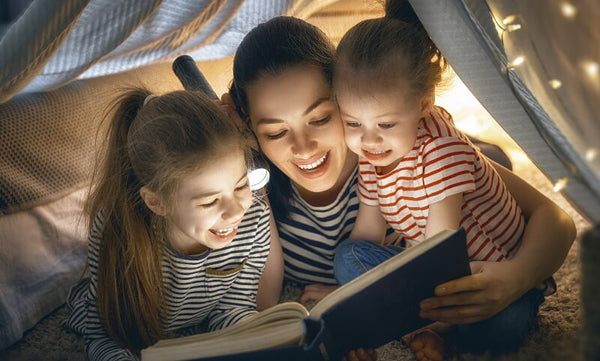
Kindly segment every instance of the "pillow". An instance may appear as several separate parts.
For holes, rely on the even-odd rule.
[[[87,259],[87,230],[86,219],[81,215],[88,187],[75,191],[57,200],[50,203],[0,217],[0,350],[18,341],[26,330],[33,327],[39,320],[63,304],[70,288],[83,274]]]

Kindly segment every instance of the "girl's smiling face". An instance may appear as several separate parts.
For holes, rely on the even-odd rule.
[[[201,253],[208,249],[218,249],[227,246],[234,238],[244,214],[252,202],[252,197],[247,176],[247,169],[244,154],[240,149],[215,156],[199,169],[181,180],[175,193],[173,206],[166,213],[169,240],[172,246],[180,252],[188,255]]]
[[[355,166],[355,157],[348,151],[344,141],[343,130],[336,103],[332,97],[330,85],[319,68],[307,65],[296,65],[275,76],[267,75],[248,85],[246,91],[251,123],[263,152],[291,181],[303,194],[336,192],[337,188],[342,184]]]
[[[347,145],[351,151],[364,158],[377,168],[378,173],[383,174],[393,170],[399,162],[413,147],[416,141],[418,125],[424,113],[428,108],[432,100],[426,97],[422,98],[408,97],[402,89],[396,88],[362,94],[344,89],[336,92],[336,98],[339,105],[340,115],[344,126],[345,140]]]

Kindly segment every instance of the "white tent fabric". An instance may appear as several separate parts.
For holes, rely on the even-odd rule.
[[[595,156],[599,151],[600,126],[597,115],[600,111],[600,73],[573,70],[584,61],[597,65],[600,60],[600,30],[595,23],[600,8],[595,1],[581,1],[576,25],[566,24],[560,10],[564,2],[554,1],[529,1],[527,5],[511,0],[478,1],[470,0],[411,0],[413,7],[431,36],[460,78],[494,118],[551,180],[565,186],[563,192],[583,214],[596,223],[600,221],[600,156]],[[497,25],[507,28],[501,21],[512,14],[521,28],[511,33],[500,30],[502,38],[498,37]],[[553,90],[551,80],[561,79],[563,89]],[[516,59],[522,55],[522,64],[512,63],[507,59]],[[561,35],[568,30],[580,37]]]
[[[124,71],[151,63],[170,61],[178,55],[189,54],[197,60],[215,59],[231,55],[245,34],[256,25],[274,16],[283,14],[300,15],[326,5],[332,1],[280,0],[125,0],[121,1],[105,0],[69,0],[63,1],[35,0],[26,11],[9,29],[0,42],[0,102],[5,101],[18,92],[38,92],[53,89],[79,78],[95,77]]]

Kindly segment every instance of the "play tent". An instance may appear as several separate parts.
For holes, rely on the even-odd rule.
[[[85,262],[85,226],[79,216],[96,148],[95,129],[107,102],[114,93],[114,84],[142,82],[157,92],[182,88],[171,72],[169,64],[177,55],[188,54],[198,61],[211,61],[231,55],[245,34],[259,23],[277,15],[286,14],[304,18],[326,6],[341,4],[338,16],[347,16],[348,6],[356,8],[356,3],[379,4],[368,0],[315,1],[303,0],[47,0],[19,1],[3,0],[0,10],[3,22],[0,44],[0,248],[0,349],[14,343],[43,316],[64,302],[68,288],[79,277]],[[600,30],[596,23],[600,10],[596,0],[567,1],[549,0],[412,0],[411,4],[431,36],[462,80],[487,110],[580,212],[593,223],[600,222],[600,127],[597,115],[600,111]],[[225,78],[229,69],[221,69]]]

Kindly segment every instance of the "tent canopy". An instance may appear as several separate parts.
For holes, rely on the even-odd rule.
[[[600,46],[600,28],[593,25],[600,14],[600,9],[594,0],[583,0],[573,4],[564,1],[468,0],[435,1],[435,0],[410,1],[421,20],[456,72],[487,110],[516,141],[543,172],[558,185],[585,216],[596,222],[600,219],[600,159],[597,141],[600,137],[600,127],[597,120],[600,95]],[[151,0],[147,1],[77,0],[60,1],[34,0],[6,30],[0,42],[0,102],[9,103],[15,96],[50,91],[82,79],[101,77],[157,63],[170,62],[178,55],[189,54],[198,61],[222,58],[232,54],[245,34],[256,25],[276,15],[293,15],[303,18],[337,1],[280,0],[263,1],[241,0]],[[367,0],[345,0],[345,10],[368,10]],[[14,163],[14,159],[3,159],[1,164]]]

